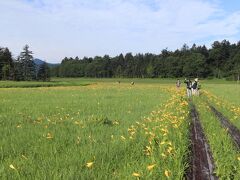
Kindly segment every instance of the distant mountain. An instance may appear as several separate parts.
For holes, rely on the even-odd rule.
[[[33,60],[36,65],[40,65],[44,63],[44,61],[39,59],[35,59]]]
[[[36,58],[33,60],[36,65],[38,66],[44,63],[45,61],[44,61],[40,59]],[[49,63],[46,62],[50,68],[51,67],[54,67],[59,65],[61,64],[57,64]]]

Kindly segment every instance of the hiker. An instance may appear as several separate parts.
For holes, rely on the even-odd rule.
[[[198,91],[197,93],[198,89],[198,78],[195,78],[194,83],[192,85],[192,94],[194,95],[198,95]]]
[[[178,78],[176,84],[177,89],[180,89],[181,83],[181,82]]]
[[[190,79],[186,79],[186,77],[184,83],[186,84],[187,94],[188,97],[191,97],[192,95],[192,90],[191,92],[192,84],[192,83]]]

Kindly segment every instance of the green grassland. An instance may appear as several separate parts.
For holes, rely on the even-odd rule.
[[[98,78],[100,79],[92,78],[52,78],[50,82],[32,81],[27,82],[25,81],[0,81],[0,88],[25,88],[44,87],[55,87],[64,86],[62,87],[71,86],[86,86],[90,84],[103,83],[118,83],[120,80],[120,83],[126,83],[131,84],[129,83],[134,82],[138,84],[174,84],[176,80],[170,79],[143,79],[127,78],[123,79],[119,78]]]
[[[57,79],[52,79],[52,80],[48,82],[34,81],[28,81],[30,82],[24,81],[0,81],[0,88],[26,88],[43,87],[49,87],[66,86],[84,86],[89,85],[89,81],[86,79],[80,79],[82,80],[77,79],[73,79],[55,78]]]
[[[206,85],[206,89],[217,96],[224,100],[237,105],[240,105],[240,84],[236,84],[237,83],[233,84],[208,84]]]
[[[0,175],[1,179],[18,178],[36,179],[72,178],[76,177],[85,179],[92,178],[104,178],[111,177],[114,171],[124,177],[127,171],[131,171],[128,167],[139,154],[135,152],[142,153],[139,149],[141,145],[121,142],[122,137],[126,137],[128,132],[128,127],[136,121],[142,121],[144,116],[148,116],[152,110],[156,109],[169,98],[169,93],[163,90],[163,87],[149,84],[132,86],[128,84],[104,83],[103,84],[84,86],[41,88],[13,88],[1,89],[0,98],[0,122],[1,126],[0,131],[1,136],[0,149]],[[94,161],[94,169],[89,169],[85,167],[85,163]],[[12,164],[17,170],[16,172],[8,167]],[[134,145],[135,150],[131,151]]]
[[[134,82],[138,84],[166,84],[173,85],[176,83],[176,79],[171,79],[151,78],[147,79],[147,78],[142,79],[132,78],[123,78],[125,79],[119,78],[98,78],[100,79],[92,78],[52,78],[50,82],[32,81],[27,82],[25,81],[0,81],[0,88],[28,88],[41,87],[45,87],[74,86],[86,86],[90,84],[101,83],[114,83],[120,81],[120,83],[126,83],[131,84],[129,83]],[[220,79],[214,79],[210,80],[201,80],[201,83],[208,85],[204,88],[211,88],[212,86],[219,85],[224,85],[222,86],[236,84],[236,82],[234,81],[227,81]],[[180,79],[183,85],[184,78],[180,78]]]
[[[188,164],[187,158],[189,147],[189,110],[184,86],[178,91],[175,87],[175,80],[171,79],[83,79],[62,79],[58,78],[48,82],[14,82],[4,81],[0,82],[0,132],[1,136],[0,147],[0,179],[134,179],[142,177],[144,179],[182,179]],[[232,143],[226,133],[221,135],[222,140],[217,143],[216,134],[223,131],[216,120],[210,112],[203,113],[207,111],[203,104],[207,98],[195,99],[201,115],[203,124],[211,145],[214,151],[214,156],[218,161],[216,172],[220,177],[225,178],[239,177],[235,169],[239,167],[238,161],[239,153],[233,147]],[[211,80],[202,82],[203,91],[209,91],[217,97],[235,105],[239,107],[240,103],[239,94],[235,92],[240,88],[233,82]],[[231,112],[228,116],[235,118],[235,114]],[[131,81],[135,81],[135,85],[131,85]],[[230,164],[224,168],[225,162]],[[224,149],[217,149],[222,145]],[[225,157],[222,161],[221,156]]]
[[[208,93],[204,96],[202,98],[209,103],[215,106],[219,111],[223,113],[223,115],[229,119],[234,125],[240,129],[240,84],[217,84],[219,85],[213,84],[209,84],[207,85],[206,85]]]

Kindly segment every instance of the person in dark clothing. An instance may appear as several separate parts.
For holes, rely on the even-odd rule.
[[[192,94],[194,95],[198,95],[198,79],[197,77],[194,81],[194,82],[192,86]]]
[[[190,79],[185,79],[184,83],[186,84],[187,96],[190,97],[192,96],[192,92],[191,87],[192,89],[192,83]]]

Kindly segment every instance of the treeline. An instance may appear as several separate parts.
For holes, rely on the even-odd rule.
[[[27,45],[25,46],[24,46],[23,50],[17,58],[18,59],[13,58],[11,53],[8,48],[1,48],[0,46],[0,80],[5,80],[26,81],[35,81],[33,80],[49,81],[50,79],[50,70],[47,64],[48,63],[39,64],[41,65],[36,65],[34,62],[33,56],[33,52],[29,50],[29,46]]]
[[[188,77],[200,77],[205,78],[209,77],[222,78],[227,77],[233,79],[239,78],[240,70],[240,42],[236,44],[232,44],[226,40],[221,41],[223,42],[215,41],[210,49],[206,48],[206,46],[198,46],[194,44],[189,48],[185,43],[182,48],[172,51],[165,49],[158,55],[149,53],[132,55],[132,53],[127,53],[125,56],[121,54],[115,57],[110,57],[106,55],[102,57],[98,56],[93,58],[89,57],[85,57],[82,59],[69,57],[69,58],[65,57],[59,66],[52,69],[52,75],[60,77],[88,77],[105,78],[117,77],[140,78],[151,78],[158,77],[165,78]]]

